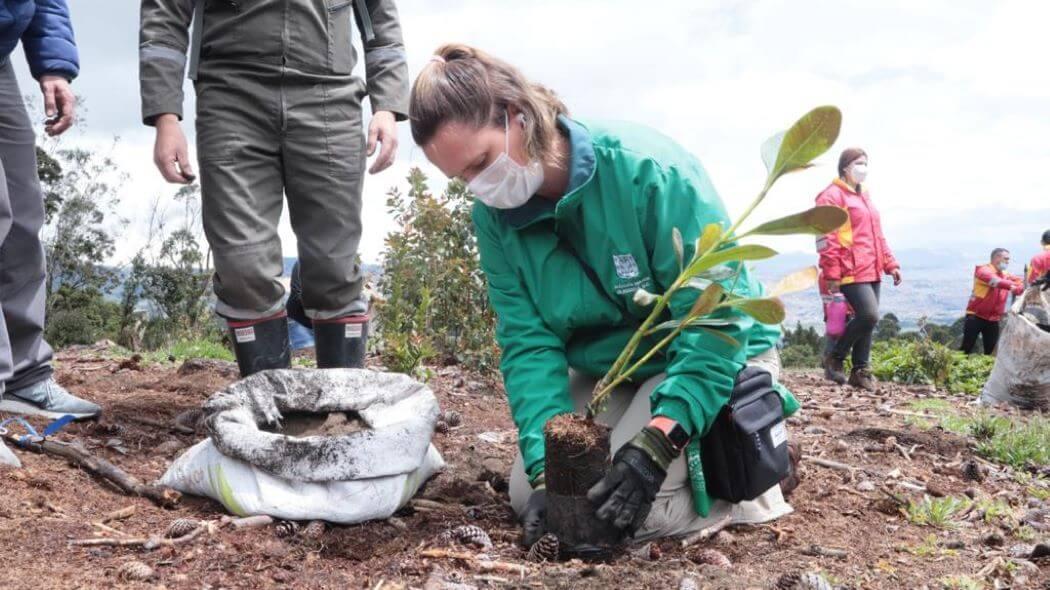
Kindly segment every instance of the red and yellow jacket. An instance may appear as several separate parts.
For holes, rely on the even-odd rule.
[[[1050,245],[1044,246],[1044,250],[1032,259],[1029,265],[1028,283],[1030,283],[1050,272]]]
[[[835,179],[832,184],[817,196],[816,205],[835,206],[843,209],[849,214],[849,220],[841,228],[817,239],[817,247],[822,275],[826,280],[839,281],[843,284],[880,282],[882,273],[888,274],[900,267],[893,255],[883,234],[880,215],[865,190],[859,194],[840,179]]]
[[[1024,290],[1022,279],[1000,270],[990,263],[975,268],[973,291],[967,307],[966,315],[973,315],[992,322],[998,322],[1002,318],[1009,295],[1012,291],[1016,295],[1020,295]]]

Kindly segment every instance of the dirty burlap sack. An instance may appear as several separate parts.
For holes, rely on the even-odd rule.
[[[1050,410],[1050,333],[1044,327],[1050,314],[1050,302],[1045,291],[1033,287],[1028,289],[1010,308],[1005,326],[998,345],[998,351],[993,370],[982,391],[981,402],[986,404],[1009,403],[1024,409]]]

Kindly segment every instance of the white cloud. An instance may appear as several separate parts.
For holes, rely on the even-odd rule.
[[[701,157],[731,211],[739,213],[759,187],[762,171],[757,148],[765,138],[814,105],[830,103],[842,107],[845,117],[841,142],[817,169],[784,180],[758,215],[769,217],[807,206],[832,177],[839,147],[861,144],[872,156],[871,184],[896,249],[959,241],[968,234],[980,240],[1050,225],[1043,171],[1050,169],[1050,120],[1045,114],[1050,94],[1050,69],[1043,64],[1050,42],[1042,29],[1050,17],[1050,4],[1021,1],[888,0],[883,2],[799,0],[637,2],[584,0],[521,2],[510,0],[403,0],[399,3],[413,74],[425,65],[435,46],[448,41],[470,42],[520,66],[529,76],[559,91],[577,117],[629,119],[659,128]],[[170,194],[151,167],[151,136],[138,122],[136,45],[138,1],[114,0],[104,16],[81,5],[73,7],[85,68],[77,85],[92,108],[86,145],[104,145],[113,134],[122,135],[121,162],[133,176],[124,200],[133,211],[156,194]],[[395,168],[366,182],[364,259],[376,260],[391,224],[385,213],[385,193],[414,164],[430,169],[402,124],[402,152]],[[1030,212],[1022,224],[1017,215],[991,223],[987,211],[992,206]],[[776,245],[783,249],[811,250],[809,239],[785,239]],[[294,255],[294,239],[285,221],[282,230],[285,252]],[[123,252],[134,247],[132,231]]]

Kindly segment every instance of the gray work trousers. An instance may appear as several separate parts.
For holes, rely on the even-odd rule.
[[[44,339],[45,293],[45,268],[44,251],[39,235],[45,219],[43,196],[38,176],[35,137],[14,70],[9,61],[3,60],[0,70],[0,308],[4,317],[0,327],[0,394],[6,390],[16,390],[43,381],[51,376],[52,349]]]
[[[286,195],[292,228],[296,234],[303,289],[302,302],[309,318],[327,319],[367,312],[367,302],[362,294],[363,278],[356,258],[361,234],[361,191],[366,160],[361,103],[365,90],[364,82],[351,76],[314,74],[274,65],[246,62],[226,65],[216,61],[202,67],[196,83],[198,160],[200,165],[204,230],[213,253],[218,314],[231,319],[250,320],[268,317],[283,311],[283,255],[277,228]]]
[[[643,525],[633,539],[638,542],[667,537],[682,536],[697,532],[729,516],[732,524],[752,524],[770,521],[790,513],[792,509],[783,498],[779,485],[775,485],[755,500],[732,504],[724,500],[714,499],[708,517],[697,515],[693,504],[692,487],[684,454],[672,462],[668,469],[667,476]],[[599,421],[612,427],[610,441],[613,452],[625,444],[652,420],[650,395],[666,375],[660,374],[649,379],[639,386],[622,386],[614,391],[605,411],[597,417]],[[512,507],[518,515],[522,514],[532,489],[524,471],[522,458],[519,452],[512,469],[509,484],[509,494]],[[577,411],[583,411],[593,392],[596,380],[579,375],[573,375],[571,391]],[[770,372],[774,379],[778,378],[781,371],[779,353],[774,348],[748,361],[748,365],[757,366]]]

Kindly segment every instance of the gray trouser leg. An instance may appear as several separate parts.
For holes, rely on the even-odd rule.
[[[215,268],[214,289],[217,296],[216,312],[227,318],[245,320],[265,318],[281,312],[284,289],[279,280],[283,272],[283,258],[277,228],[283,205],[284,175],[281,164],[281,96],[278,76],[250,73],[222,72],[212,69],[197,80],[197,140],[201,179],[203,225],[213,256]]]
[[[43,338],[45,307],[45,273],[44,250],[39,236],[44,220],[43,197],[38,177],[34,133],[10,62],[0,66],[0,305],[4,320],[0,325],[0,391],[19,389],[51,377],[52,350]]]
[[[307,77],[302,81],[286,83],[287,117],[283,147],[283,161],[291,225],[297,237],[302,290],[302,304],[309,318],[323,320],[367,312],[368,305],[362,294],[363,278],[357,259],[362,227],[361,213],[363,180],[366,160],[361,105],[365,90],[361,81],[348,77]]]
[[[700,517],[693,508],[692,489],[685,458],[683,455],[672,462],[668,470],[667,477],[642,528],[636,534],[634,541],[684,535],[696,532],[728,516],[736,523],[754,523],[770,521],[791,512],[791,508],[784,500],[778,484],[755,500],[736,504],[717,499],[713,501],[708,516]],[[652,377],[637,387],[625,386],[615,390],[606,411],[597,420],[613,427],[609,441],[614,452],[625,444],[652,420],[650,394],[666,376],[662,374]],[[519,452],[512,469],[509,486],[511,504],[516,513],[520,515],[531,491]],[[594,380],[573,377],[572,392],[577,411],[582,411],[593,392]],[[766,352],[750,360],[748,364],[766,369],[777,379],[780,373],[780,362],[776,348]]]

